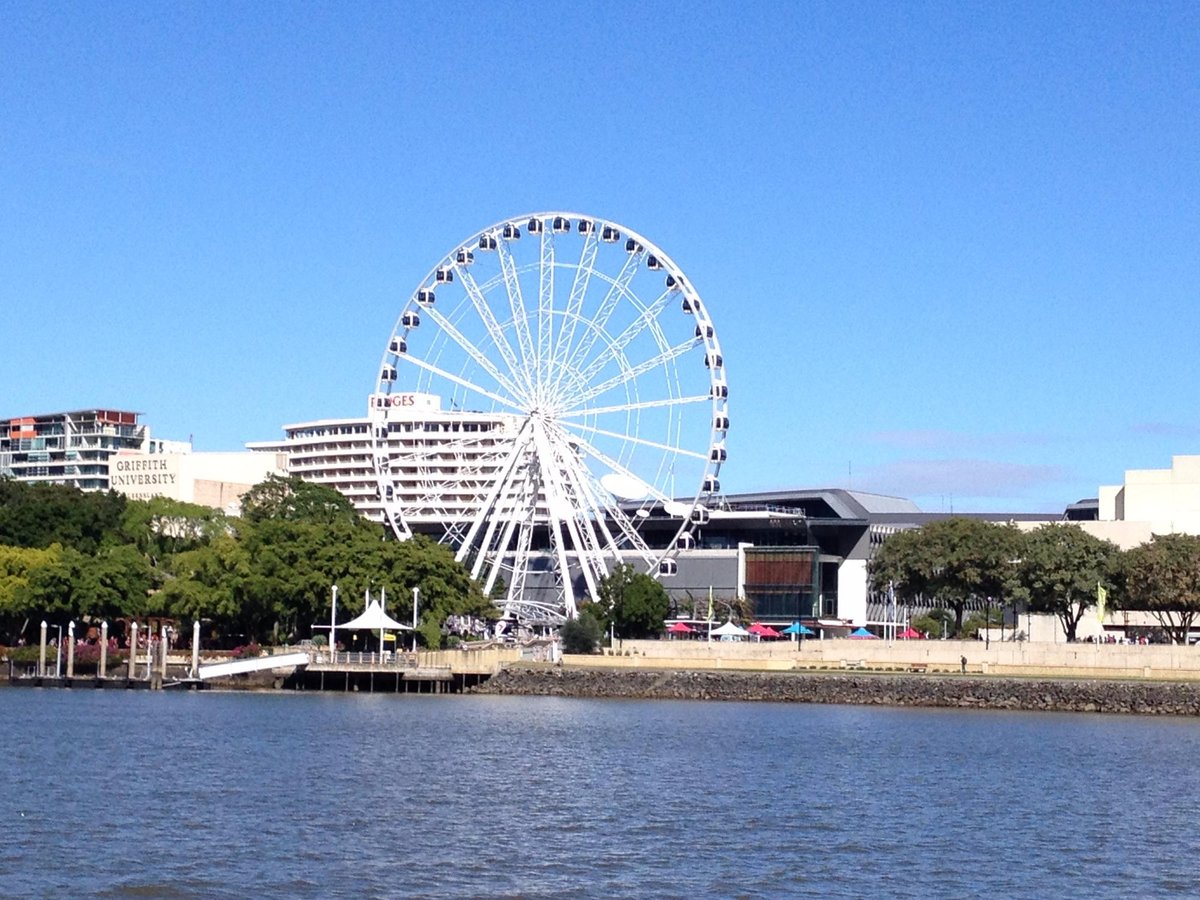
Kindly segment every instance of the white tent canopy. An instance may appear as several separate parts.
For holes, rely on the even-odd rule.
[[[748,636],[749,632],[728,620],[727,622],[718,628],[711,631],[711,635],[723,637],[727,636],[736,637],[743,637]]]
[[[336,626],[340,629],[394,630],[412,631],[412,627],[396,621],[386,614],[378,600],[369,600],[363,613],[349,622]]]

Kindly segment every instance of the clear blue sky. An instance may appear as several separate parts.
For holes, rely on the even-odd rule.
[[[684,4],[0,3],[0,417],[99,405],[140,410],[157,435],[215,451],[278,436],[285,422],[363,414],[384,345],[403,302],[432,264],[473,231],[518,212],[565,208],[612,218],[655,240],[684,268],[717,321],[731,382],[730,460],[721,477],[726,490],[846,486],[911,497],[928,510],[1056,510],[1137,468],[1168,467],[1171,455],[1200,451],[1200,3]]]

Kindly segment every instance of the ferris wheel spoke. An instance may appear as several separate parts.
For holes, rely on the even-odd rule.
[[[564,312],[564,320],[559,332],[552,359],[551,376],[556,389],[561,385],[579,317],[594,268],[599,245],[598,230],[594,226],[586,233],[578,265],[575,269],[575,274]]]
[[[584,438],[572,433],[567,439],[573,447],[577,448],[604,466],[610,471],[623,476],[637,483],[646,484],[649,496],[653,499],[663,503],[672,499],[654,485],[647,484],[627,467],[609,455],[605,453]]]
[[[659,354],[629,368],[624,372],[586,390],[577,392],[567,399],[569,406],[575,406],[587,402],[615,388],[629,383],[644,374],[660,367],[681,356],[702,343],[701,339],[694,337],[673,347],[668,348]]]
[[[629,284],[639,268],[644,251],[643,249],[628,255],[623,266],[618,275],[610,284],[609,289],[576,347],[570,351],[570,362],[577,366],[588,358],[596,342],[605,331],[608,323],[617,307],[621,298],[628,294]]]
[[[587,506],[594,511],[597,524],[605,538],[605,543],[614,559],[620,560],[621,546],[609,527],[608,520],[614,521],[629,547],[640,553],[648,563],[653,561],[653,555],[647,556],[649,549],[629,517],[618,504],[604,500],[608,493],[586,466],[575,464],[572,468],[580,494],[587,499]],[[574,453],[566,435],[560,432],[556,437],[560,452],[566,459],[574,459]]]
[[[494,522],[494,508],[505,487],[510,481],[518,460],[524,455],[529,443],[529,420],[525,421],[514,440],[496,478],[480,506],[457,554],[458,561],[462,562],[475,544],[480,529],[486,521]],[[478,571],[474,571],[473,577],[478,577]],[[489,542],[485,539],[483,547]]]
[[[590,434],[596,434],[615,439],[700,460],[708,461],[708,454],[694,451],[671,445],[653,441],[630,434],[610,431],[577,423],[559,421],[560,427],[573,429],[572,434],[577,429]]]
[[[493,342],[508,368],[511,378],[517,378],[523,370],[519,363],[506,334],[496,318],[483,292],[469,269],[464,265],[457,265],[455,268],[466,293]],[[518,395],[518,391],[513,391],[514,395]]]
[[[586,543],[578,521],[569,511],[574,508],[569,491],[564,483],[564,462],[555,453],[545,431],[539,422],[535,422],[533,431],[535,444],[541,461],[550,465],[544,467],[542,480],[556,552],[558,556],[565,597],[570,615],[574,612],[574,593],[563,533],[565,528],[579,557],[582,571],[590,596],[597,597],[597,585],[594,573],[583,555],[586,551]]]
[[[542,229],[540,243],[538,314],[538,349],[537,358],[538,374],[537,379],[539,384],[548,383],[553,342],[553,308],[555,253],[553,235],[553,229]]]
[[[536,352],[534,348],[526,309],[515,264],[507,240],[500,240],[497,245],[497,252],[511,311],[521,357],[521,363],[527,385],[532,386],[536,379]]]
[[[625,347],[639,336],[661,313],[673,294],[669,291],[665,291],[616,337],[612,340],[579,372],[578,381],[585,384],[601,372],[607,363],[616,358]]]
[[[693,404],[707,404],[713,401],[709,394],[684,397],[671,397],[663,400],[635,402],[602,407],[587,407],[571,409],[558,413],[558,418],[575,418],[587,416],[626,412],[635,410],[681,406]]]
[[[512,409],[523,410],[522,404],[514,399],[504,396],[479,386],[468,380],[447,371],[420,358],[410,355],[404,355],[403,359],[416,366],[487,398]]]
[[[488,373],[497,384],[509,392],[514,398],[523,399],[524,395],[520,385],[500,371],[493,360],[460,331],[446,316],[430,307],[428,312],[445,334],[463,350],[482,368]]]

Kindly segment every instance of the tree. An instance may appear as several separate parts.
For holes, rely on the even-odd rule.
[[[1020,548],[1020,534],[1015,527],[962,517],[934,520],[918,528],[900,532],[888,538],[871,562],[870,577],[872,588],[882,594],[892,587],[898,598],[912,605],[944,606],[954,612],[954,633],[962,634],[964,612],[969,608],[984,608],[1019,591],[1014,563]]]
[[[21,547],[45,548],[55,543],[87,553],[93,553],[104,543],[118,543],[122,516],[127,501],[124,495],[113,492],[84,492],[75,487],[55,484],[28,484],[10,479],[0,479],[0,544]]]
[[[1153,535],[1152,540],[1126,551],[1121,562],[1123,588],[1116,597],[1120,606],[1126,609],[1150,612],[1174,643],[1186,643],[1192,625],[1200,611],[1200,536],[1184,534]]]
[[[10,643],[26,630],[29,620],[40,613],[29,588],[30,579],[37,570],[57,564],[63,548],[57,545],[46,548],[22,548],[0,545],[0,643]]]
[[[564,623],[560,630],[563,652],[573,654],[591,654],[596,652],[597,646],[603,635],[603,629],[601,623],[593,616],[581,611],[579,616]]]
[[[326,524],[359,520],[361,517],[349,499],[331,487],[307,482],[295,476],[285,477],[270,475],[263,481],[253,487],[241,498],[242,518],[252,523],[270,519]]]
[[[230,530],[230,523],[224,512],[207,507],[161,497],[156,497],[146,500],[130,500],[124,510],[121,530],[124,540],[132,544],[156,562],[176,553],[195,548]]]
[[[670,608],[669,599],[661,584],[648,575],[636,571],[631,565],[621,564],[599,582],[597,606],[619,636],[626,638],[639,638],[656,636],[662,631],[664,620]]]
[[[1060,620],[1069,642],[1076,641],[1077,626],[1087,611],[1097,606],[1099,590],[1112,588],[1107,575],[1119,550],[1115,545],[1087,533],[1079,526],[1050,524],[1023,534],[1018,567],[1019,579],[1026,592],[1030,609],[1036,612],[1053,614]]]

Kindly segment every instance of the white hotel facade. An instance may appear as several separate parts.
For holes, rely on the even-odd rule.
[[[479,498],[496,476],[505,451],[519,427],[519,418],[505,414],[443,410],[439,396],[416,392],[370,395],[370,416],[319,420],[284,426],[283,440],[251,442],[245,446],[256,453],[284,454],[286,474],[337,489],[366,517],[380,523],[385,517],[374,465],[375,438],[386,451],[396,487],[404,496],[394,498],[404,510],[409,526],[437,533],[449,522],[467,521],[477,508]]]

